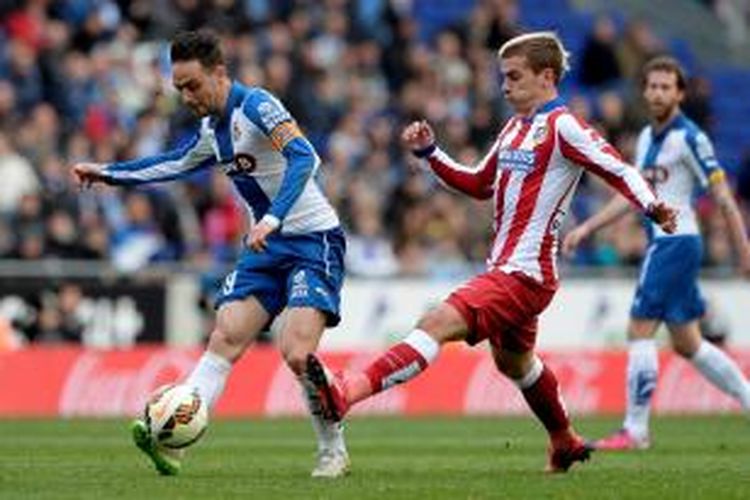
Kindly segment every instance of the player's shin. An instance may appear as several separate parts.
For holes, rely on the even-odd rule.
[[[440,347],[439,343],[423,330],[414,329],[404,340],[393,346],[385,353],[377,359],[361,373],[346,376],[346,397],[349,403],[352,404],[395,385],[403,383],[415,377],[429,366],[438,356]]]
[[[224,357],[208,350],[206,350],[193,370],[186,380],[186,384],[196,387],[209,408],[213,407],[223,391],[228,376],[231,370],[232,364]]]
[[[524,377],[518,379],[514,379],[514,383],[519,387],[527,403],[536,416],[544,426],[553,440],[559,436],[567,437],[570,430],[570,422],[559,389],[559,384],[553,372],[543,364],[541,360],[535,356],[531,367]]]
[[[343,424],[339,422],[332,423],[327,421],[323,418],[319,393],[313,384],[312,385],[307,377],[299,375],[298,380],[300,384],[302,392],[302,397],[306,404],[311,417],[312,424],[317,440],[319,453],[325,450],[334,450],[346,453],[346,448],[343,435]]]
[[[626,413],[623,426],[630,436],[638,440],[647,440],[649,432],[649,420],[652,396],[655,389],[658,375],[658,355],[655,341],[649,338],[633,340],[629,342],[628,360],[626,373],[627,379],[626,392]]]
[[[750,411],[750,385],[738,366],[726,353],[707,341],[701,341],[699,348],[690,360],[700,373],[715,386],[727,394],[737,399],[745,411]]]

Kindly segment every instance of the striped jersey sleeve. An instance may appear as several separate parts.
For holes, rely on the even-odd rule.
[[[655,201],[655,195],[648,184],[636,168],[624,162],[615,148],[610,144],[594,129],[570,113],[564,113],[557,121],[557,129],[560,151],[564,158],[598,176],[624,196],[633,204],[644,211]]]
[[[281,102],[265,90],[256,90],[246,100],[243,105],[242,110],[246,117],[266,134],[273,147],[283,155],[287,162],[287,166],[278,192],[272,201],[267,214],[281,222],[301,195],[310,177],[314,175],[320,165],[320,161],[312,146],[300,130],[297,124]]]
[[[717,160],[712,143],[706,134],[696,127],[691,127],[686,131],[685,140],[687,144],[687,152],[685,159],[695,174],[703,188],[720,179],[724,179],[724,173]]]
[[[203,122],[201,128],[192,135],[189,140],[174,149],[164,153],[147,157],[121,162],[117,162],[107,165],[102,172],[107,183],[119,185],[130,185],[168,181],[187,176],[195,171],[212,165],[216,162],[215,155],[211,142],[207,134],[205,122]]]

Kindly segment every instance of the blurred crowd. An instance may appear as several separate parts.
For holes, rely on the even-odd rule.
[[[500,93],[495,51],[504,41],[524,30],[518,21],[521,4],[514,0],[477,0],[469,15],[423,40],[410,0],[119,0],[25,0],[0,5],[0,259],[107,259],[123,272],[133,271],[155,262],[176,262],[205,270],[208,282],[233,260],[248,223],[229,182],[218,169],[204,171],[185,181],[134,189],[106,188],[78,191],[69,175],[69,165],[84,160],[107,162],[157,153],[184,140],[197,123],[181,106],[170,82],[167,39],[179,29],[212,28],[222,35],[231,75],[247,85],[261,85],[277,95],[295,116],[325,161],[322,183],[342,217],[349,237],[348,263],[349,274],[369,276],[416,275],[436,278],[462,276],[482,266],[491,236],[491,207],[444,190],[399,144],[398,135],[405,122],[422,117],[434,124],[444,148],[466,165],[479,161],[509,113]],[[637,19],[620,27],[606,15],[597,19],[564,87],[571,108],[600,128],[626,156],[632,155],[635,133],[645,122],[637,85],[639,68],[647,58],[664,51],[661,41],[646,22]],[[625,218],[584,247],[573,263],[603,266],[637,263],[642,256],[645,236],[635,215]],[[729,266],[733,259],[721,218],[709,201],[702,201],[699,213],[708,239],[706,261],[708,265]],[[710,131],[712,120],[708,80],[696,75],[691,78],[685,112]],[[609,198],[609,190],[586,175],[572,208],[569,225],[592,213]]]

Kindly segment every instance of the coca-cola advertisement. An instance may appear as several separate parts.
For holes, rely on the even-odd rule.
[[[61,347],[34,346],[25,350],[0,352],[0,416],[74,416],[103,417],[133,415],[142,409],[147,396],[162,384],[184,380],[200,356],[200,349],[182,349],[159,346],[138,347],[126,350],[102,350]],[[510,415],[527,414],[529,410],[517,388],[497,371],[489,353],[478,349],[454,348],[445,350],[431,368],[410,383],[397,386],[353,408],[353,415]],[[224,392],[215,409],[215,415],[222,417],[300,416],[306,414],[298,382],[275,348],[261,346],[250,350],[234,367]],[[620,414],[625,408],[624,382],[627,353],[621,350],[605,351],[571,350],[543,353],[543,359],[556,373],[569,410],[576,414]],[[660,372],[653,407],[655,414],[676,413],[702,414],[740,411],[737,403],[704,380],[692,365],[670,351],[660,353]],[[322,354],[324,361],[335,370],[361,368],[373,360],[375,352],[339,352]],[[734,350],[730,354],[744,370],[750,365],[750,350]]]
[[[166,289],[163,280],[140,282],[125,278],[102,279],[86,278],[67,278],[55,279],[36,277],[3,277],[0,281],[0,329],[9,331],[15,342],[20,345],[70,343],[99,348],[119,348],[145,342],[160,342],[165,339],[166,321]]]

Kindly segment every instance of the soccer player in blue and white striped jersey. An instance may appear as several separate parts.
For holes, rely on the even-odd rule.
[[[288,316],[280,334],[279,345],[285,361],[299,379],[313,418],[313,425],[318,438],[318,463],[312,474],[316,477],[336,477],[347,473],[349,462],[341,426],[327,423],[320,417],[316,391],[311,389],[305,376],[306,356],[316,349],[325,327],[339,323],[339,301],[344,272],[345,241],[337,215],[315,180],[321,163],[317,154],[283,104],[263,88],[244,86],[231,80],[227,73],[218,37],[207,32],[186,32],[176,35],[170,49],[173,82],[183,101],[201,120],[199,129],[186,144],[164,154],[105,165],[80,162],[72,168],[78,182],[85,186],[98,182],[114,185],[133,185],[178,179],[203,168],[220,168],[229,176],[254,220],[236,268],[226,278],[217,299],[217,320],[206,350],[186,382],[196,387],[206,403],[212,406],[220,396],[231,367],[264,328],[286,308]],[[135,421],[132,428],[136,444],[151,458],[159,472],[170,475],[179,472],[181,455],[153,444],[144,422]]]
[[[647,222],[650,243],[645,257],[631,310],[626,392],[627,404],[623,428],[618,432],[595,443],[596,448],[608,450],[642,449],[649,447],[649,423],[650,403],[657,379],[658,361],[654,334],[662,322],[666,324],[675,351],[691,362],[706,379],[719,389],[735,398],[746,412],[750,411],[750,385],[734,361],[726,353],[701,338],[699,319],[705,314],[705,305],[698,286],[698,277],[702,256],[702,242],[694,208],[695,193],[697,189],[709,191],[724,217],[737,253],[740,272],[746,276],[750,275],[750,251],[745,225],[707,135],[680,111],[686,83],[684,72],[677,61],[669,57],[658,57],[646,64],[643,74],[643,94],[649,110],[651,124],[643,129],[637,142],[636,163],[659,197],[679,210],[675,234],[666,234],[655,224]],[[564,242],[564,252],[570,254],[582,240],[628,211],[627,201],[616,197],[603,209],[569,233]]]

